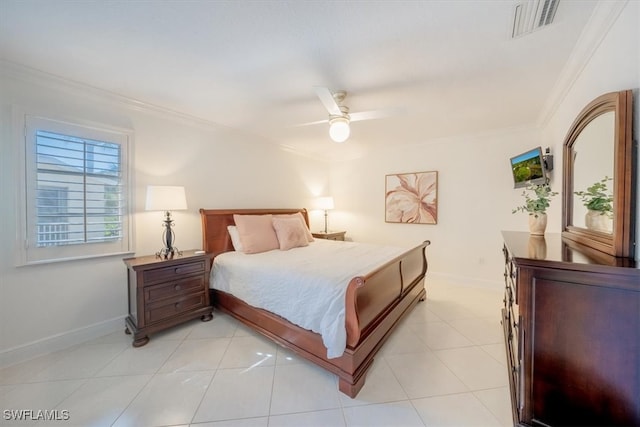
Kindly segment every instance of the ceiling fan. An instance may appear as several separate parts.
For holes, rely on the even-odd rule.
[[[342,90],[333,92],[329,89],[325,87],[315,86],[314,88],[317,95],[329,114],[329,119],[317,121],[302,124],[301,126],[311,125],[329,122],[329,135],[332,140],[340,143],[346,141],[350,135],[350,122],[384,118],[398,114],[399,109],[395,108],[391,108],[352,113],[349,112],[349,108],[343,104],[347,92]]]

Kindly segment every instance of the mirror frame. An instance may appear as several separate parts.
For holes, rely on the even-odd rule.
[[[634,200],[634,160],[632,130],[632,90],[626,90],[602,95],[594,100],[585,107],[574,121],[564,141],[563,154],[563,237],[589,247],[617,257],[632,257],[634,246]],[[582,130],[595,118],[609,111],[615,112],[614,137],[613,201],[613,233],[611,234],[591,230],[573,225],[573,204],[574,190],[573,185],[574,159],[573,152],[574,146]]]

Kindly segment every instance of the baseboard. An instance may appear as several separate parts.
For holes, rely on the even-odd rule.
[[[57,351],[118,331],[124,331],[124,321],[125,315],[119,317],[48,337],[15,347],[0,351],[0,368],[10,366],[39,356]]]
[[[489,280],[455,275],[447,273],[434,272],[428,271],[426,278],[426,287],[428,292],[428,286],[430,281],[449,285],[470,287],[494,290],[502,290],[504,287],[504,282],[500,280]]]

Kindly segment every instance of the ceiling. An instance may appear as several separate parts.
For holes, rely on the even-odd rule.
[[[256,142],[282,144],[293,150],[330,159],[355,157],[374,147],[420,143],[442,137],[537,125],[547,100],[597,2],[560,0],[553,24],[516,39],[510,37],[515,1],[436,1],[164,1],[70,1],[0,0],[0,55],[3,59],[151,104],[254,134]],[[302,127],[294,125],[328,118],[326,111],[313,90],[316,85],[349,92],[345,102],[352,112],[397,107],[403,114],[379,120],[353,122],[350,140],[340,145],[329,140],[327,123]]]

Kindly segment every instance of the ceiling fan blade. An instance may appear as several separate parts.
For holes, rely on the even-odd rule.
[[[317,95],[330,115],[334,115],[339,116],[343,115],[343,114],[334,98],[332,92],[328,88],[324,87],[314,86]]]
[[[325,123],[328,123],[329,120],[327,119],[323,120],[317,121],[303,123],[294,125],[289,126],[291,127],[299,127],[313,125]]]
[[[405,108],[395,107],[381,109],[368,111],[352,113],[350,115],[350,121],[358,121],[375,119],[379,119],[402,115],[406,114]]]

